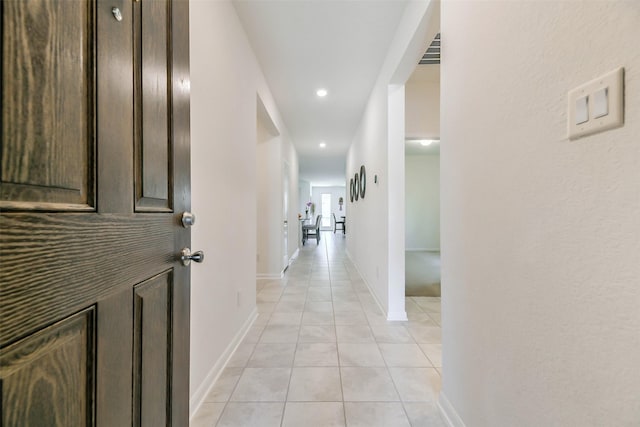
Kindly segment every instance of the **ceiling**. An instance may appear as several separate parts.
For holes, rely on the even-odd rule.
[[[234,4],[298,153],[300,162],[300,178],[317,185],[345,185],[345,165],[346,153],[358,126],[367,101],[407,4],[407,0],[374,0],[365,1],[343,0],[293,0],[289,1],[235,0]],[[326,97],[320,98],[315,93],[320,87],[329,91]],[[320,149],[319,144],[324,141],[327,147]]]

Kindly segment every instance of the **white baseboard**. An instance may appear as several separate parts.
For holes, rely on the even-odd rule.
[[[257,273],[256,275],[256,279],[259,280],[275,280],[284,278],[284,275],[286,270],[291,264],[294,259],[298,257],[299,253],[299,249],[298,247],[289,260],[288,263],[287,267],[282,270],[279,274],[267,273]]]
[[[387,321],[408,321],[406,311],[398,312],[388,312],[383,306],[375,293],[359,269],[357,265],[353,260],[349,252],[345,250],[346,255],[354,266],[359,275],[367,287],[374,300],[377,304],[383,314],[386,314]]]
[[[422,252],[426,251],[429,252],[440,252],[440,248],[406,248],[405,251],[408,252]]]
[[[284,274],[282,271],[281,273],[277,274],[256,274],[256,279],[259,280],[263,279],[262,280],[266,279],[275,280],[283,278]]]
[[[190,398],[190,418],[192,418],[201,406],[205,398],[220,376],[229,361],[246,335],[258,316],[257,309],[254,309],[242,327],[234,337],[223,353],[206,376],[204,380]]]
[[[450,402],[446,397],[442,391],[440,393],[438,401],[438,406],[440,410],[442,417],[445,421],[450,427],[466,427],[463,421],[453,406]]]

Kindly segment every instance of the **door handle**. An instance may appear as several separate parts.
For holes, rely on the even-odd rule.
[[[197,263],[202,263],[204,260],[204,251],[197,251],[192,253],[189,248],[183,248],[180,253],[180,260],[184,266],[188,266],[192,260]]]

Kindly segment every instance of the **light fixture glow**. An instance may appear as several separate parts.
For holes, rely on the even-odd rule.
[[[320,148],[324,148],[326,147],[326,143],[325,142],[321,142],[319,145]]]
[[[328,93],[326,89],[322,88],[320,89],[318,89],[316,93],[318,97],[325,97]]]
[[[420,139],[418,140],[414,140],[414,142],[416,142],[420,143],[421,146],[428,146],[434,143],[438,143],[440,141],[436,139]]]

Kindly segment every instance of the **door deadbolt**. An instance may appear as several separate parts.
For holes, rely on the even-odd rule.
[[[194,225],[196,220],[196,215],[190,212],[184,212],[181,218],[181,222],[184,228],[188,228]]]

